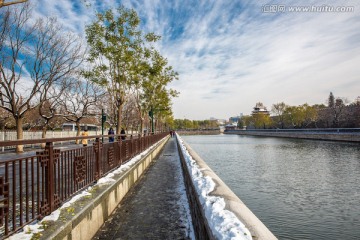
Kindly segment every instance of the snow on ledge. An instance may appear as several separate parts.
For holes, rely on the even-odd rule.
[[[199,197],[199,200],[204,209],[206,217],[208,220],[209,226],[214,236],[218,239],[228,239],[251,240],[252,238],[250,231],[246,227],[235,215],[234,213],[230,211],[225,209],[225,201],[223,198],[209,195],[215,188],[215,183],[212,178],[208,176],[204,176],[201,170],[187,150],[183,142],[184,142],[178,134],[177,136],[181,150],[185,159],[186,164],[190,174],[191,174],[192,180],[196,190]]]

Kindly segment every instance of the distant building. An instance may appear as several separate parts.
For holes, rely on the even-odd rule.
[[[82,131],[86,129],[89,131],[98,131],[99,129],[99,127],[93,124],[80,124],[80,130]],[[75,123],[64,123],[62,126],[62,130],[65,131],[77,131],[77,127]]]
[[[225,125],[226,121],[225,119],[217,119],[217,123],[222,126]]]
[[[225,131],[234,130],[238,127],[235,126],[237,125],[229,124],[225,126]]]
[[[218,119],[213,117],[210,117],[210,121],[216,121],[218,125],[225,125],[226,121],[227,120],[222,119]]]
[[[262,113],[260,114],[265,114],[270,115],[270,113],[267,109],[263,104],[264,103],[259,102],[255,104],[257,105],[253,108],[254,110],[252,111],[252,115]]]
[[[232,116],[234,117],[230,117],[229,120],[229,124],[234,124],[234,122],[236,126],[238,122],[241,117],[239,116]]]

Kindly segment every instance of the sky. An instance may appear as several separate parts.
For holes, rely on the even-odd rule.
[[[153,32],[163,37],[155,46],[179,74],[179,79],[171,83],[170,87],[180,92],[180,96],[172,100],[174,117],[180,119],[202,120],[212,118],[227,119],[232,116],[250,114],[256,103],[261,101],[270,111],[272,104],[283,102],[289,105],[314,104],[325,103],[331,91],[337,97],[343,97],[352,102],[360,95],[360,0],[272,0],[106,0],[29,0],[36,4],[34,17],[56,17],[65,28],[85,37],[84,27],[94,21],[94,11],[102,11],[122,5],[136,10],[142,20],[141,27],[144,32]],[[294,12],[294,7],[302,7],[298,12]],[[346,7],[350,7],[349,11],[343,11]],[[305,12],[306,8],[312,12]]]

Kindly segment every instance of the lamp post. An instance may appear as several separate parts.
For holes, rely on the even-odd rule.
[[[152,107],[151,110],[149,112],[149,116],[151,119],[151,124],[152,134],[154,134],[154,115],[153,117],[154,113]]]
[[[104,137],[103,139],[104,131],[104,124],[106,121],[106,115],[104,113],[104,109],[102,109],[101,117],[102,129],[102,142],[104,142]]]
[[[169,108],[155,109],[154,110],[152,106],[149,112],[149,117],[151,118],[151,122],[152,132],[154,135],[154,112],[166,111],[170,109]]]

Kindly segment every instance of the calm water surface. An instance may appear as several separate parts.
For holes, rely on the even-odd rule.
[[[212,136],[181,136],[206,162],[217,174],[272,232],[280,239],[325,239],[360,239],[360,144],[319,141],[256,137],[232,135],[216,135]]]

